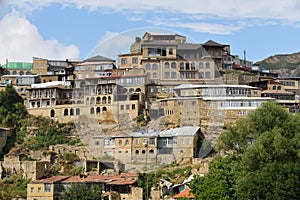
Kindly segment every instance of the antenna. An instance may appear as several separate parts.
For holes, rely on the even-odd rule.
[[[246,50],[244,50],[244,65],[246,68]]]

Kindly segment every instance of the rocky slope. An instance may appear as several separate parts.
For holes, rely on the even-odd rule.
[[[259,64],[267,69],[270,69],[271,71],[280,74],[278,75],[284,77],[288,76],[295,77],[299,77],[300,75],[300,52],[296,53],[288,54],[280,54],[272,56],[269,57],[261,61],[257,62]]]

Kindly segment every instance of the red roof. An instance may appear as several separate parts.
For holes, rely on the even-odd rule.
[[[173,196],[173,198],[177,199],[178,198],[184,198],[182,197],[193,199],[195,198],[194,193],[193,195],[190,191],[192,190],[189,188],[187,189],[186,189],[183,191]]]

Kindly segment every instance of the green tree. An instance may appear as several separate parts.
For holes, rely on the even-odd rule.
[[[222,158],[216,158],[210,163],[209,172],[205,177],[196,177],[191,184],[192,192],[196,195],[196,199],[280,199],[300,199],[300,139],[300,114],[291,115],[285,109],[275,102],[270,101],[261,105],[262,106],[250,114],[247,118],[240,121],[235,125],[232,125],[225,131],[221,135],[218,142],[218,150],[223,150],[232,155]]]
[[[26,117],[27,113],[26,109],[23,103],[23,99],[19,96],[15,89],[11,85],[7,85],[5,90],[1,91],[0,92],[0,125],[6,127],[15,127],[17,126],[19,121],[24,118]]]
[[[100,186],[94,185],[90,185],[79,183],[75,184],[72,184],[66,191],[63,195],[62,198],[64,200],[97,200],[101,199],[101,194],[102,190]]]

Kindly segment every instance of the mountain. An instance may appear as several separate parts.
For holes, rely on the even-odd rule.
[[[296,53],[288,54],[280,54],[272,56],[269,57],[261,61],[257,62],[257,64],[259,64],[267,69],[270,69],[271,71],[279,74],[279,76],[284,76],[282,77],[290,76],[295,77],[300,76],[300,52]]]

